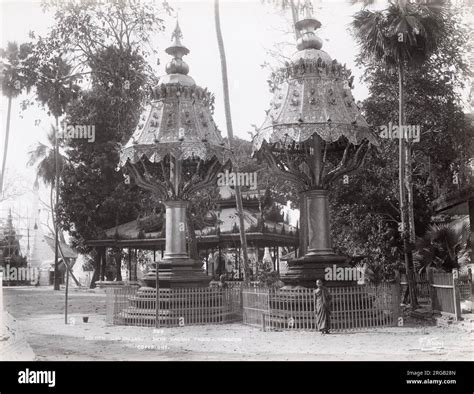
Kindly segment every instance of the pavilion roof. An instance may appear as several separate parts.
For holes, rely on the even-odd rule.
[[[141,238],[117,239],[113,238],[89,240],[84,243],[91,247],[107,247],[132,248],[150,250],[165,250],[165,238],[147,237]],[[299,240],[297,235],[272,233],[273,232],[247,232],[247,242],[250,247],[255,246],[263,247],[268,246],[298,246]],[[201,250],[216,248],[220,247],[223,248],[231,247],[236,248],[240,247],[240,233],[226,233],[224,234],[217,234],[197,236],[198,249]]]

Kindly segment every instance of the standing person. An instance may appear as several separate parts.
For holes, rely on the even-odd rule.
[[[331,296],[327,288],[323,284],[322,280],[318,279],[316,282],[317,289],[315,290],[316,304],[316,315],[317,329],[323,334],[329,334],[330,325],[331,303]]]

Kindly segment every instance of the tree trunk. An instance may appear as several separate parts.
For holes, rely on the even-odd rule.
[[[412,308],[417,308],[416,285],[413,269],[413,260],[412,249],[410,243],[410,239],[409,219],[405,184],[406,166],[406,143],[403,135],[399,135],[399,183],[400,203],[401,229],[404,253],[405,266],[408,286],[410,296],[410,300]],[[402,130],[401,127],[404,123],[404,74],[403,65],[401,62],[398,67],[399,81],[399,130]]]
[[[130,280],[131,282],[135,282],[139,279],[137,278],[138,262],[138,252],[135,248],[134,254],[132,256],[130,266],[131,269],[130,274]]]
[[[120,249],[116,249],[118,250],[115,250],[114,256],[116,268],[116,276],[115,280],[118,281],[122,281],[121,267],[122,259],[122,254]]]
[[[233,130],[230,105],[230,98],[228,84],[227,68],[224,44],[222,34],[220,22],[219,0],[215,0],[214,3],[216,34],[220,56],[224,98],[224,103],[229,146],[232,153],[234,147]],[[243,207],[240,186],[236,185],[235,188],[235,193],[237,209],[237,214],[239,218],[239,225],[240,239],[242,248],[244,272],[244,282],[248,282],[250,280],[249,275],[248,256],[247,243],[245,231],[245,226],[243,214]],[[239,166],[234,156],[233,165],[237,173],[240,167]]]
[[[471,248],[470,246],[471,252],[470,254],[471,258],[471,262],[474,262],[474,198],[468,201],[469,222],[470,224],[470,236]],[[471,289],[472,287],[472,282],[471,284]]]
[[[409,237],[411,243],[414,244],[416,240],[415,228],[414,213],[414,200],[413,191],[412,168],[412,143],[408,142],[406,145],[406,169],[405,167],[406,174],[405,181],[405,185],[407,192],[408,209],[409,227],[410,232]]]
[[[96,287],[96,283],[99,279],[100,271],[100,263],[101,263],[99,251],[96,249],[94,250],[95,254],[93,258],[94,262],[94,269],[90,285],[91,290],[92,289]]]
[[[80,287],[80,283],[75,276],[69,264],[69,263],[64,256],[60,245],[59,245],[58,249],[64,264],[66,269],[66,273],[69,273],[73,279],[76,285],[76,286]]]
[[[60,290],[59,271],[59,252],[58,248],[59,242],[59,227],[58,223],[59,221],[57,211],[58,206],[59,202],[59,152],[58,129],[58,118],[56,115],[55,138],[55,176],[56,198],[55,205],[53,209],[55,212],[55,220],[54,224],[55,228],[55,249],[54,272],[54,290]]]
[[[0,176],[0,197],[2,196],[3,192],[3,186],[5,175],[6,167],[6,163],[8,148],[9,139],[10,125],[11,111],[12,97],[8,97],[7,118],[6,129],[5,138],[5,142],[3,154],[2,165]]]

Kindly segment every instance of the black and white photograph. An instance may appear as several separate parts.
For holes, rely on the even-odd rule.
[[[473,393],[474,382],[467,372],[474,358],[474,312],[472,308],[474,249],[474,0],[0,0],[0,392],[64,392],[72,385],[87,393],[97,392],[90,374],[98,374],[103,393],[108,386],[102,377],[115,375],[114,382],[139,380],[142,388],[160,389],[159,365],[199,365],[201,383],[215,385],[212,375],[227,375],[227,387],[242,378],[269,379],[269,372],[234,369],[241,365],[302,365],[301,376],[287,372],[297,384],[306,381],[321,391],[330,379],[334,391],[347,368],[368,386],[364,392],[392,385],[400,392]],[[213,361],[233,366],[233,372],[212,372]],[[144,365],[140,378],[122,365]],[[68,376],[71,369],[85,378],[75,384]],[[279,383],[277,369],[270,380]]]

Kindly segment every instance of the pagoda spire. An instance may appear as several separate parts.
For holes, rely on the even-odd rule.
[[[7,219],[7,230],[10,235],[13,231],[13,230],[12,211],[10,207],[9,209],[9,213]]]
[[[166,74],[180,74],[187,75],[189,71],[189,67],[182,57],[189,54],[190,50],[182,43],[183,34],[179,25],[179,21],[177,19],[176,26],[171,37],[172,45],[165,50],[169,55],[173,56],[173,59],[167,64],[166,69]]]
[[[315,34],[315,30],[321,27],[321,23],[313,17],[309,9],[307,9],[305,17],[295,23],[295,29],[300,32],[300,37],[297,41],[297,48],[299,51],[307,49],[313,49],[320,50],[323,44],[322,40]]]

